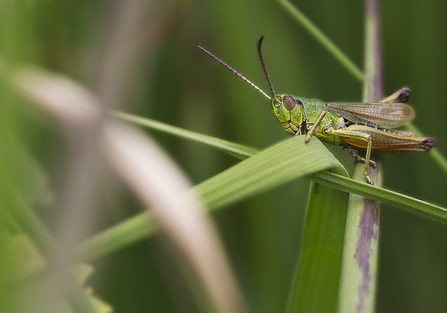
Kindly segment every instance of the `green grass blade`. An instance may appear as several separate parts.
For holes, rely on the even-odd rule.
[[[330,54],[341,63],[341,65],[345,67],[347,71],[351,73],[355,78],[361,82],[364,80],[364,76],[362,72],[330,39],[316,26],[295,6],[291,4],[288,0],[278,0],[278,1],[288,13],[310,33],[323,47],[327,49]]]
[[[282,142],[253,156],[244,161],[196,186],[195,190],[202,196],[208,206],[215,207],[224,206],[247,197],[278,186],[294,179],[332,168],[333,171],[337,171],[347,176],[347,172],[344,168],[324,146],[319,140],[312,140],[307,144],[304,143],[304,136],[297,136]]]
[[[312,175],[311,179],[316,182],[350,193],[358,195],[390,205],[416,215],[436,221],[443,224],[447,224],[447,209],[424,201],[401,194],[390,190],[375,186],[372,186],[365,183],[356,181],[352,179],[329,173],[320,172]]]
[[[146,118],[123,112],[115,111],[111,112],[114,116],[132,123],[147,127],[193,141],[217,148],[241,159],[244,159],[258,152],[256,149],[209,136],[198,133],[180,128]]]
[[[340,272],[347,207],[349,195],[339,190],[316,183],[312,183],[306,216],[302,249],[298,266],[294,278],[285,313],[308,312],[336,312]]]

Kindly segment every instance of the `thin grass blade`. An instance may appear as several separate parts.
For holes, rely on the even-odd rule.
[[[167,133],[186,139],[213,147],[224,151],[240,159],[244,159],[258,152],[256,149],[213,137],[194,132],[146,118],[123,112],[113,110],[112,115],[116,117],[132,123],[151,128],[152,129]]]
[[[313,182],[311,188],[305,223],[303,244],[299,262],[296,272],[287,304],[286,313],[309,312],[336,312],[339,285],[339,281],[346,217],[346,211],[349,195],[339,190]]]
[[[311,179],[316,182],[353,194],[359,195],[403,210],[407,212],[421,216],[443,224],[447,224],[447,209],[409,196],[376,186],[374,186],[348,178],[329,173],[320,172],[312,175]]]
[[[353,75],[360,82],[364,80],[364,76],[362,72],[330,39],[314,24],[295,6],[287,0],[277,0],[283,7],[298,23],[302,25],[304,29],[310,33],[332,56],[339,61],[341,65],[345,67],[347,71]]]

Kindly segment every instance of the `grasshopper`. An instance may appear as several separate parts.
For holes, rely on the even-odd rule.
[[[371,151],[400,153],[429,151],[435,144],[435,139],[428,137],[415,137],[413,133],[406,131],[394,131],[390,129],[401,126],[410,121],[415,117],[414,109],[406,103],[409,99],[410,89],[405,87],[376,103],[362,103],[328,102],[313,98],[298,97],[288,94],[276,94],[273,88],[267,68],[265,64],[261,49],[263,37],[258,41],[258,52],[262,67],[270,89],[270,96],[260,88],[229,65],[202,47],[198,46],[202,51],[217,61],[252,87],[270,101],[273,112],[280,123],[289,134],[296,135],[306,135],[305,143],[309,142],[310,138],[314,136],[324,142],[346,147],[352,156],[358,161],[365,163],[363,174],[367,183],[374,185],[369,173],[369,166],[377,167],[376,161],[371,160]],[[361,157],[353,150],[366,150],[365,157]]]

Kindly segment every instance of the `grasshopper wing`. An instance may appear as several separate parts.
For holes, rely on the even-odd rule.
[[[378,126],[386,128],[395,128],[403,125],[412,120],[415,115],[413,108],[409,105],[404,103],[328,103],[326,106],[326,110],[342,117],[353,123],[366,125],[369,126],[374,127]]]

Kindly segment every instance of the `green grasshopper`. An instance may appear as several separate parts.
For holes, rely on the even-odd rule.
[[[309,143],[310,137],[314,136],[325,142],[346,147],[352,156],[358,161],[365,163],[363,174],[367,183],[375,185],[369,175],[369,166],[377,167],[377,163],[370,159],[372,151],[401,153],[429,151],[435,144],[435,139],[428,137],[415,137],[413,133],[405,131],[394,131],[389,129],[401,126],[413,119],[415,115],[413,108],[406,103],[409,98],[410,92],[409,88],[403,88],[377,103],[361,103],[327,102],[318,99],[299,97],[287,94],[275,94],[267,68],[265,64],[261,49],[263,37],[258,41],[258,53],[270,90],[269,95],[229,65],[202,47],[198,47],[260,93],[270,101],[274,113],[279,122],[287,132],[293,135],[306,135],[305,143]],[[359,156],[354,150],[366,150],[365,158]]]

